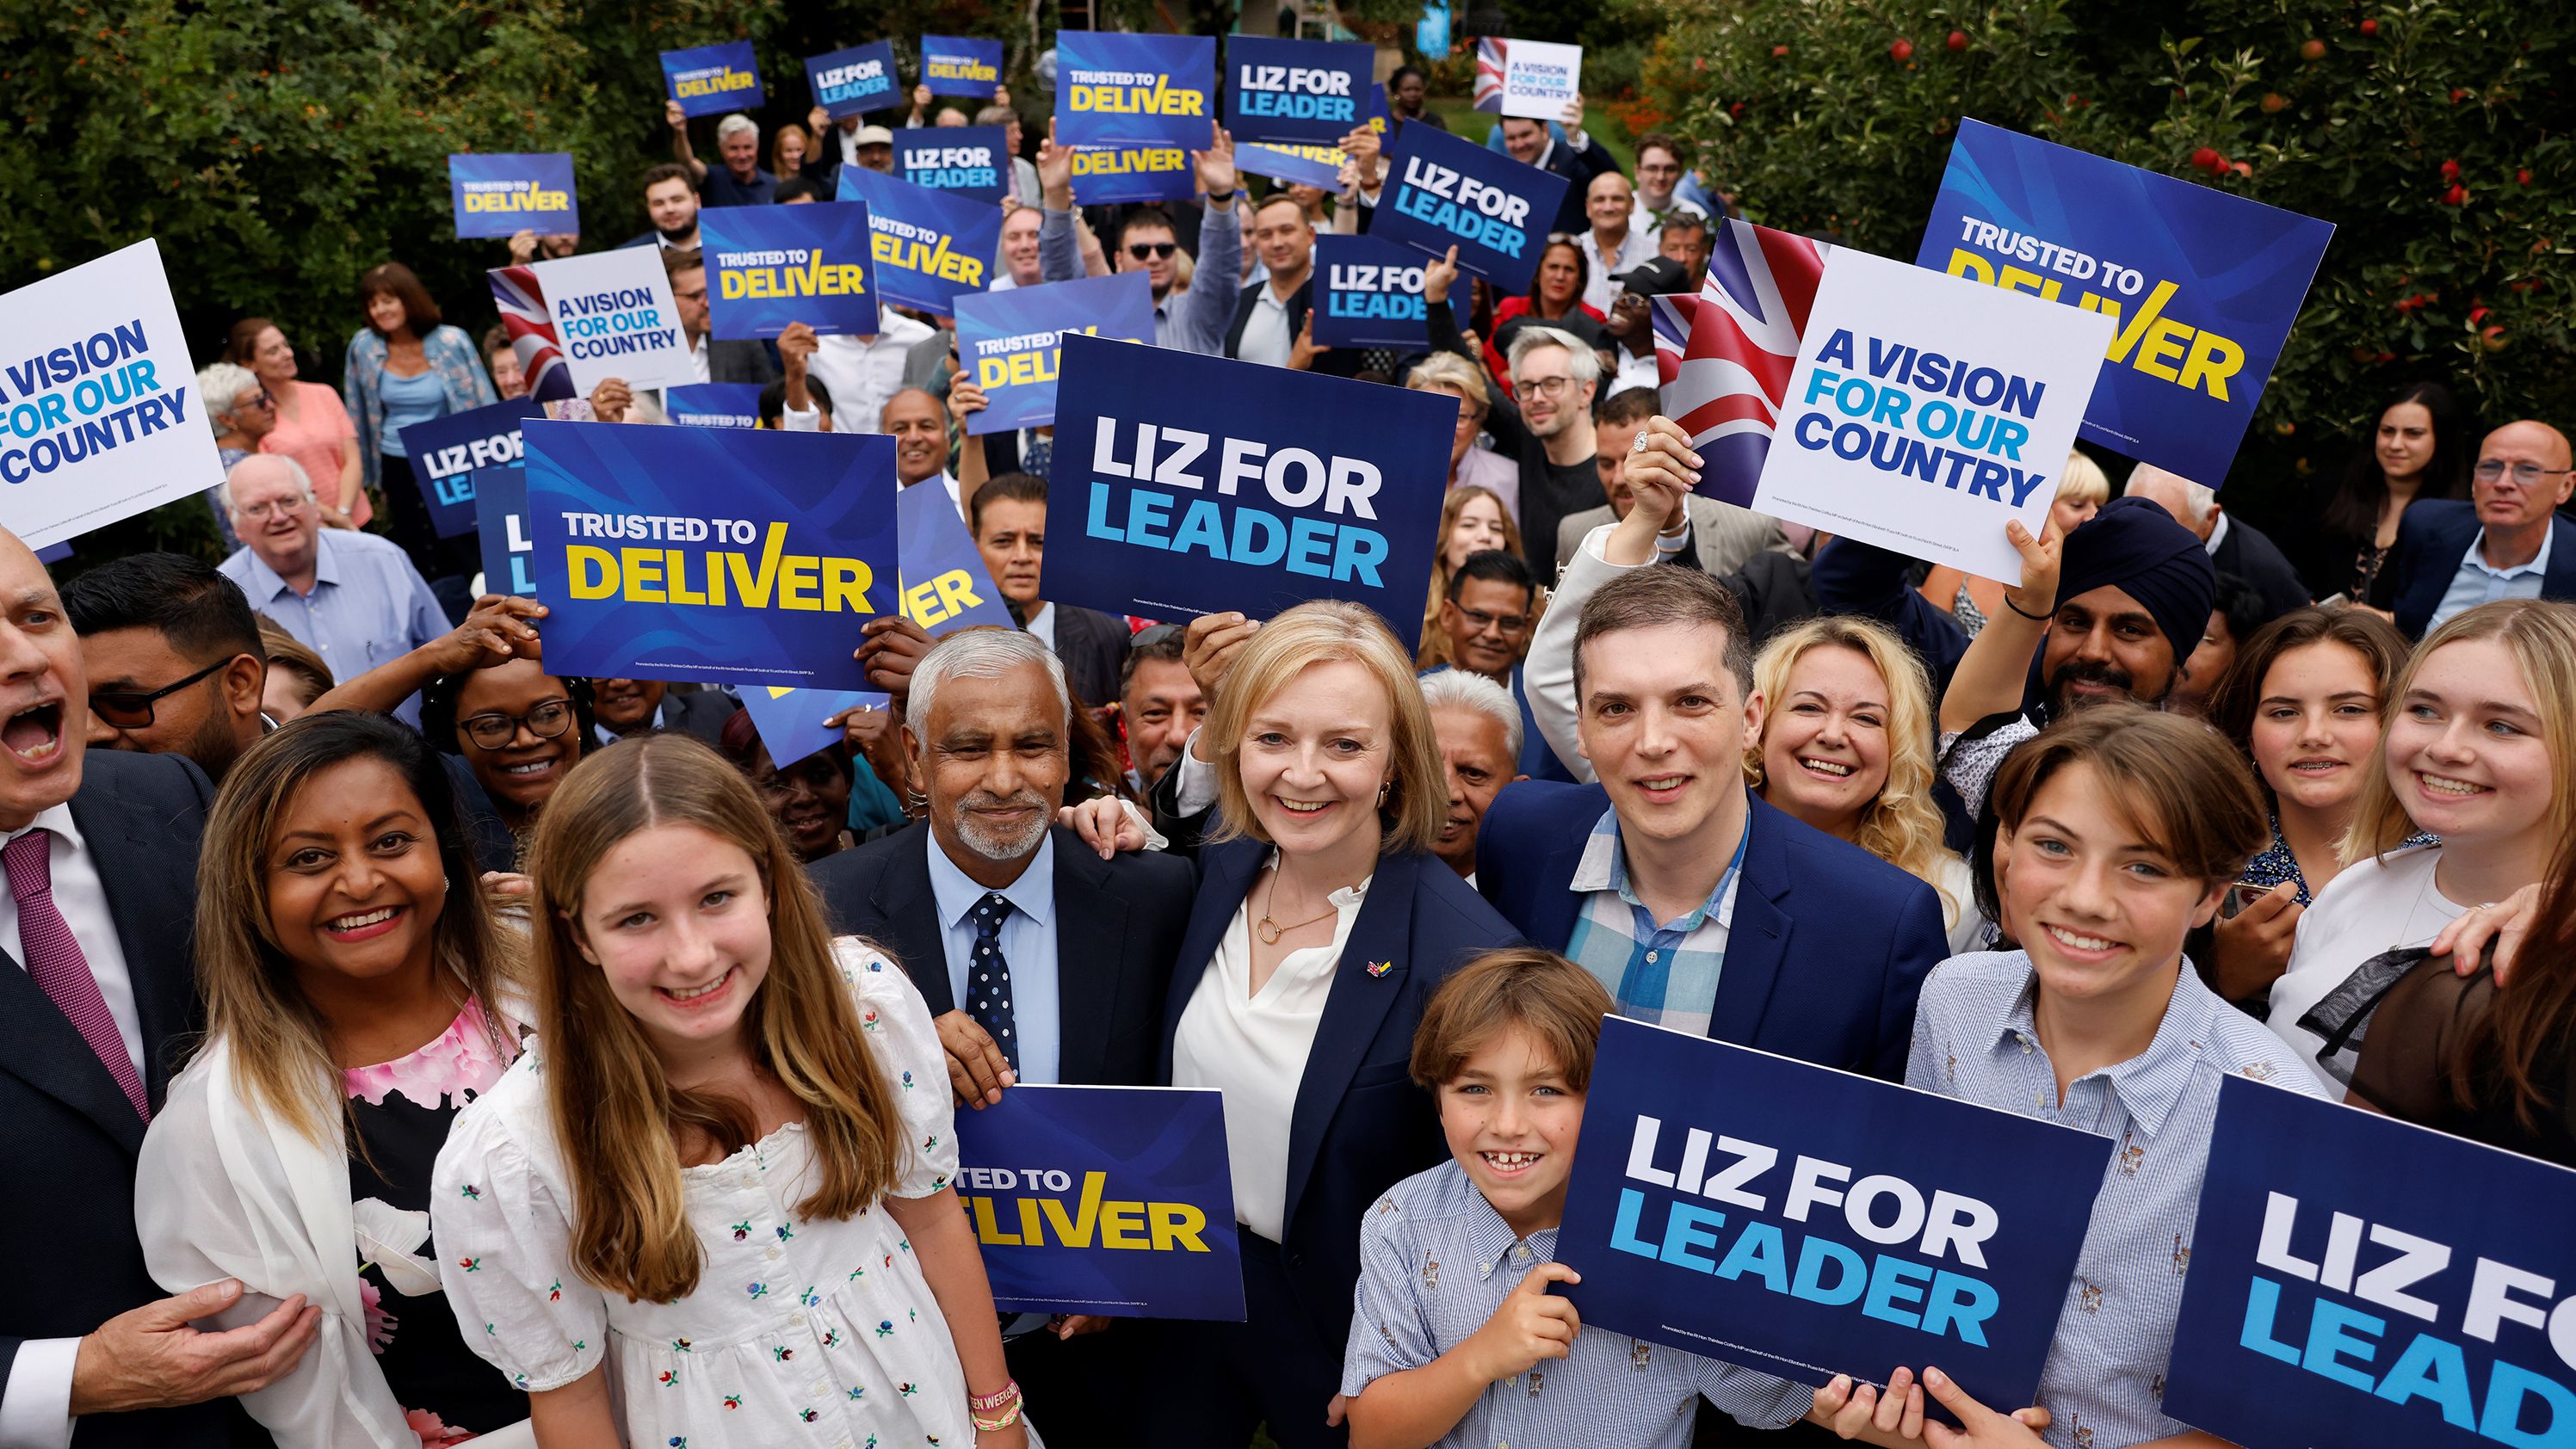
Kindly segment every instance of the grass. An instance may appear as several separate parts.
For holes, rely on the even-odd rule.
[[[1453,133],[1481,144],[1500,117],[1475,111],[1471,100],[1463,97],[1432,97],[1427,101],[1428,108],[1446,122]],[[1622,171],[1633,177],[1635,170],[1633,148],[1621,125],[1615,119],[1597,111],[1587,111],[1586,130],[1591,137],[1610,151]]]

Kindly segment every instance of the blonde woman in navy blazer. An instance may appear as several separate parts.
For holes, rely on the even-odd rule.
[[[1247,1443],[1258,1421],[1284,1449],[1344,1444],[1337,1385],[1357,1277],[1360,1218],[1389,1186],[1445,1156],[1433,1101],[1407,1075],[1412,1039],[1430,992],[1464,960],[1519,940],[1509,924],[1428,851],[1447,811],[1443,770],[1407,652],[1376,614],[1351,603],[1298,605],[1253,630],[1225,671],[1206,722],[1172,772],[1168,802],[1208,826],[1197,852],[1202,879],[1166,999],[1161,1070],[1166,1083],[1223,1089],[1244,1258],[1247,1322],[1158,1324],[1157,1383],[1150,1391],[1137,1442],[1180,1449],[1229,1449]],[[1200,634],[1248,627],[1218,617],[1192,627]]]

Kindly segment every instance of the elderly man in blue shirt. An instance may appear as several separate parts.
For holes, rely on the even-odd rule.
[[[2576,480],[2567,435],[2547,424],[2525,419],[2498,428],[2484,439],[2473,473],[2472,500],[2430,500],[2406,511],[2394,550],[2398,582],[2393,614],[2402,633],[2414,640],[2469,608],[2507,598],[2576,599],[2576,525],[2559,518],[2554,510],[2568,501]]]
[[[225,509],[244,545],[218,567],[241,588],[251,604],[320,656],[338,680],[347,681],[445,635],[451,627],[436,598],[399,546],[382,537],[354,530],[323,530],[309,478],[291,458],[257,454],[236,464],[223,484]],[[408,723],[419,723],[416,696],[395,712]]]

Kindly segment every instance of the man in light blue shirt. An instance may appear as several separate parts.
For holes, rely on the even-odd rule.
[[[2393,614],[2402,633],[2416,639],[2466,610],[2506,598],[2576,598],[2576,526],[2559,519],[2554,511],[2568,500],[2576,479],[2566,435],[2544,423],[2524,419],[2497,429],[2484,440],[2474,469],[2471,501],[2428,500],[2406,510],[2393,552],[2398,582]],[[2558,547],[2559,535],[2568,533],[2570,547]]]
[[[226,507],[245,545],[218,568],[244,591],[251,605],[319,655],[339,682],[346,682],[447,634],[451,627],[438,602],[400,547],[381,537],[352,530],[323,530],[309,479],[292,459],[262,454],[237,463],[224,486]],[[408,723],[418,724],[419,708],[416,696],[395,712]]]

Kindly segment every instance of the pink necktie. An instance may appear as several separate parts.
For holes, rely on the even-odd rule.
[[[16,904],[24,965],[37,985],[74,1026],[146,1121],[150,1116],[146,1091],[78,942],[52,899],[48,831],[30,828],[0,847],[0,866]]]

